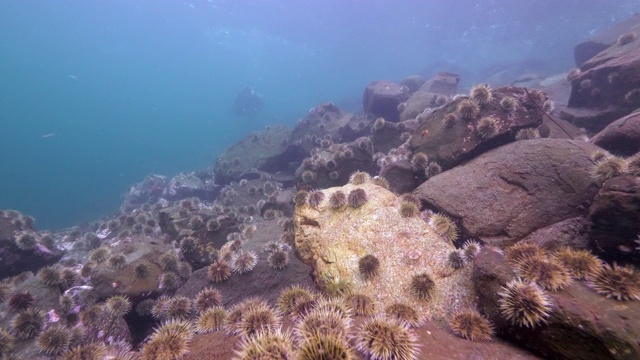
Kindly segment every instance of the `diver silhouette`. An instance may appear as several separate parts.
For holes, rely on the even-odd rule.
[[[262,100],[262,96],[257,93],[250,86],[245,86],[236,97],[236,98],[233,104],[233,111],[240,116],[247,117],[251,119],[264,108],[264,104]]]

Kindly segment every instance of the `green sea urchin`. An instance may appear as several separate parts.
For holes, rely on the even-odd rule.
[[[196,296],[194,300],[194,306],[197,312],[201,313],[207,310],[207,309],[222,305],[222,295],[220,291],[216,289],[207,287],[201,290]]]
[[[111,297],[107,300],[105,304],[105,308],[108,314],[113,317],[120,317],[125,315],[131,310],[132,306],[131,301],[127,297],[120,295],[116,295]]]
[[[332,193],[329,198],[329,204],[332,209],[339,209],[343,207],[347,204],[347,197],[343,191],[338,190]]]
[[[373,255],[369,254],[359,259],[358,264],[358,269],[361,277],[366,281],[370,280],[375,277],[379,274],[380,263],[377,257]]]
[[[455,223],[452,219],[447,216],[443,214],[434,214],[430,219],[429,224],[438,234],[447,240],[452,244],[458,239],[458,233],[457,228]]]
[[[500,297],[500,308],[502,315],[516,325],[523,326],[532,328],[542,323],[546,322],[546,318],[550,316],[551,310],[551,305],[549,297],[546,294],[536,283],[524,282],[519,278],[508,283],[502,289],[503,291],[499,293]]]
[[[287,251],[277,250],[269,254],[267,258],[267,262],[270,268],[277,270],[283,269],[288,265],[289,261],[289,256]]]
[[[280,312],[284,314],[288,314],[292,312],[296,304],[300,302],[309,301],[314,299],[317,295],[313,294],[310,289],[297,285],[292,285],[282,291],[277,301],[277,305]]]
[[[200,313],[196,321],[196,331],[199,333],[210,333],[216,331],[222,330],[226,324],[227,316],[228,316],[227,312],[223,307],[219,306],[214,306],[207,309]]]
[[[460,250],[451,250],[448,256],[448,263],[450,267],[457,270],[463,268],[465,263],[465,258],[463,252]]]
[[[418,206],[413,202],[404,201],[401,203],[400,210],[400,215],[404,218],[410,218],[415,217],[419,214],[420,210]]]
[[[606,264],[597,272],[593,275],[588,284],[600,294],[608,298],[612,298],[619,301],[636,300],[640,300],[640,272],[631,265],[620,266],[613,262],[613,266]]]
[[[413,307],[407,304],[403,303],[393,303],[385,308],[385,315],[388,317],[404,323],[410,327],[418,327],[422,325],[424,318],[420,316],[417,310]]]
[[[473,341],[490,341],[493,335],[493,326],[489,320],[475,310],[470,309],[468,310],[463,310],[453,314],[449,320],[449,324],[453,332],[460,337]]]
[[[230,266],[233,273],[240,274],[244,274],[249,272],[253,270],[257,263],[257,255],[253,252],[249,251],[245,251],[233,255],[231,259]]]
[[[487,104],[491,101],[492,97],[492,92],[489,86],[485,84],[480,84],[473,87],[470,92],[470,98],[474,100],[479,106],[483,106]]]
[[[356,348],[369,359],[374,360],[413,360],[418,358],[419,352],[416,335],[405,325],[397,321],[388,319],[378,316],[366,321],[356,332],[355,343]]]
[[[65,351],[68,347],[70,339],[70,335],[69,331],[59,326],[55,326],[47,329],[36,339],[36,344],[40,351],[45,353],[49,355],[58,355]]]
[[[461,118],[467,121],[472,121],[478,114],[480,110],[478,104],[475,100],[471,99],[464,99],[458,104],[457,111]]]
[[[417,274],[412,276],[409,287],[409,291],[411,295],[420,300],[430,300],[434,294],[435,288],[435,283],[432,278],[428,273],[424,272],[424,273]]]
[[[591,178],[595,181],[602,183],[616,176],[621,175],[626,172],[627,168],[627,163],[625,159],[619,157],[613,156],[608,156],[594,164],[591,170]]]
[[[351,175],[349,179],[349,183],[353,185],[361,185],[368,182],[371,178],[369,174],[365,172],[361,171],[357,171],[352,174]]]
[[[368,200],[367,194],[366,193],[364,189],[359,188],[351,191],[348,196],[348,205],[353,208],[359,208],[365,204]]]
[[[478,122],[476,126],[476,134],[480,140],[485,140],[491,138],[498,134],[499,130],[499,124],[496,118],[492,116],[488,116],[481,118]]]
[[[602,261],[595,256],[588,250],[583,250],[575,249],[565,246],[563,246],[555,251],[552,255],[554,259],[563,264],[575,279],[589,279],[601,269],[602,265]]]
[[[45,316],[43,312],[36,308],[27,308],[27,309],[19,311],[12,321],[11,325],[13,334],[20,339],[27,339],[32,338],[40,332],[45,323]]]
[[[345,300],[354,315],[365,316],[373,315],[376,310],[376,304],[371,296],[358,292],[351,292],[346,296]]]
[[[215,283],[220,283],[226,280],[230,277],[231,273],[231,268],[227,262],[223,260],[219,260],[221,261],[216,261],[211,264],[208,269],[208,276],[210,280]]]

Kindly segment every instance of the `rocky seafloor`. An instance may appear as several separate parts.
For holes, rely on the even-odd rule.
[[[347,113],[331,103],[319,104],[293,127],[273,126],[248,136],[221,154],[211,168],[173,176],[150,175],[127,193],[119,213],[89,224],[54,232],[39,231],[33,218],[14,210],[0,210],[0,353],[4,359],[636,359],[640,358],[640,116],[640,14],[576,46],[576,69],[549,78],[526,76],[506,86],[480,84],[461,95],[456,74],[441,73],[428,80],[412,75],[400,81],[374,81],[364,90],[362,114]]]

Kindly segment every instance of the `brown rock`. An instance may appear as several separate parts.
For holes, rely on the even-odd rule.
[[[397,194],[402,194],[410,192],[417,188],[424,179],[424,175],[416,174],[408,160],[399,160],[393,162],[388,165],[383,167],[380,173],[380,176],[386,179],[390,185],[390,190]]]
[[[590,141],[592,143],[603,148],[612,153],[619,156],[630,156],[640,151],[640,112],[635,112],[631,114],[615,121],[610,124],[604,129],[594,136]]]
[[[629,111],[625,108],[622,109],[614,107],[610,107],[606,109],[571,108],[565,107],[560,107],[557,112],[560,118],[569,122],[577,127],[586,129],[590,133],[595,133],[600,131],[613,121],[627,115]]]
[[[637,236],[640,232],[640,194],[636,189],[638,185],[638,179],[630,175],[623,175],[611,179],[605,182],[596,196],[589,210],[589,216],[591,223],[590,239],[592,248],[596,251],[602,252],[601,256],[610,259],[619,259],[623,257],[635,256],[638,261],[636,253],[630,251],[639,245],[633,241],[638,240]]]
[[[547,292],[552,304],[552,312],[546,323],[532,329],[514,325],[502,316],[499,307],[499,293],[504,285],[515,278],[514,272],[506,264],[501,252],[485,247],[475,259],[473,275],[479,307],[495,325],[497,335],[534,351],[545,358],[560,359],[613,359],[628,360],[640,358],[640,345],[637,340],[640,336],[640,301],[621,302],[601,296],[580,281],[575,281],[564,290],[556,292]]]
[[[599,148],[582,141],[558,139],[533,139],[513,143],[484,154],[468,163],[431,178],[413,191],[431,207],[443,211],[461,221],[462,230],[468,235],[498,244],[522,238],[533,231],[565,219],[585,214],[597,188],[592,182],[588,173],[592,163],[588,155]]]
[[[576,66],[580,67],[587,61],[602,51],[615,44],[619,36],[637,29],[640,24],[640,14],[634,14],[628,19],[615,25],[614,26],[596,34],[587,40],[577,45],[574,49],[574,57]]]
[[[533,242],[542,247],[551,250],[564,246],[581,249],[585,249],[589,248],[589,228],[590,224],[588,219],[584,217],[575,217],[544,227],[533,232],[521,240],[524,242]]]
[[[394,82],[382,80],[370,83],[365,90],[363,100],[363,105],[365,113],[371,114],[375,117],[383,117],[386,121],[397,122],[400,120],[398,106],[407,100],[409,96],[408,89]]]
[[[493,90],[493,99],[490,104],[481,108],[480,113],[471,121],[466,121],[458,116],[457,111],[458,104],[465,99],[460,98],[431,113],[414,133],[409,142],[409,146],[413,153],[422,152],[428,155],[430,160],[436,162],[445,170],[471,159],[486,151],[513,141],[518,130],[529,127],[536,127],[542,123],[542,113],[536,108],[522,105],[522,103],[528,103],[529,99],[522,88],[504,87]],[[480,119],[487,116],[492,116],[497,119],[498,128],[496,135],[484,139],[479,137],[476,132],[476,127]],[[514,97],[517,101],[516,110],[509,114],[499,108],[499,101],[506,96]],[[443,120],[450,113],[457,117],[453,127],[446,127]]]

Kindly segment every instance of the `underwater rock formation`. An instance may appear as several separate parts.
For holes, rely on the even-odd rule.
[[[381,187],[368,182],[360,185],[348,184],[342,187],[321,190],[327,199],[314,206],[308,205],[296,206],[294,215],[295,231],[295,246],[298,256],[313,269],[315,280],[324,291],[330,294],[337,294],[354,290],[372,296],[383,308],[395,302],[404,302],[413,306],[427,318],[442,321],[451,311],[472,306],[474,294],[471,288],[469,266],[454,271],[448,264],[449,253],[454,249],[450,243],[432,230],[425,221],[418,217],[403,218],[399,211],[401,201],[396,195]],[[336,208],[328,199],[336,192],[341,191],[350,198],[358,189],[365,190],[365,204],[355,209],[349,204]],[[372,255],[379,259],[379,270],[373,278],[365,281],[359,272],[359,260],[367,255]],[[421,282],[415,279],[422,277],[432,279],[432,287],[425,289],[420,288]]]
[[[505,262],[504,257],[499,251],[485,247],[475,259],[473,275],[479,307],[495,325],[497,335],[532,350],[546,358],[569,359],[609,359],[630,360],[640,358],[640,346],[637,341],[640,336],[640,302],[636,301],[621,302],[613,299],[607,299],[588,287],[584,281],[575,280],[563,290],[552,292],[546,291],[550,305],[550,315],[537,326],[527,327],[515,325],[502,315],[500,305],[500,294],[507,283],[516,277],[512,267]]]
[[[397,122],[400,120],[399,115],[399,105],[404,102],[409,98],[409,89],[391,81],[382,80],[373,82],[368,85],[364,92],[363,101],[363,107],[366,114],[371,114],[375,117],[383,117],[386,121]]]
[[[585,214],[598,188],[588,174],[593,163],[588,156],[599,148],[584,142],[561,139],[531,139],[517,142],[492,150],[465,164],[447,171],[430,179],[413,192],[434,209],[438,209],[461,221],[461,227],[467,235],[500,244],[521,238],[537,229],[568,218]]]
[[[489,98],[486,104],[481,106],[472,98],[461,97],[421,119],[421,125],[413,134],[409,143],[410,149],[415,153],[422,152],[446,170],[472,158],[488,150],[505,144],[514,140],[516,134],[519,130],[527,128],[535,128],[541,124],[543,115],[537,107],[542,107],[547,98],[543,93],[535,92],[533,100],[539,103],[535,106],[522,88],[508,87],[489,90]],[[493,124],[490,132],[481,132],[483,119],[489,120]],[[507,97],[508,106],[501,101]]]
[[[614,121],[592,138],[591,137],[590,142],[606,150],[615,155],[622,156],[630,156],[640,151],[640,112],[636,111],[629,115]]]

